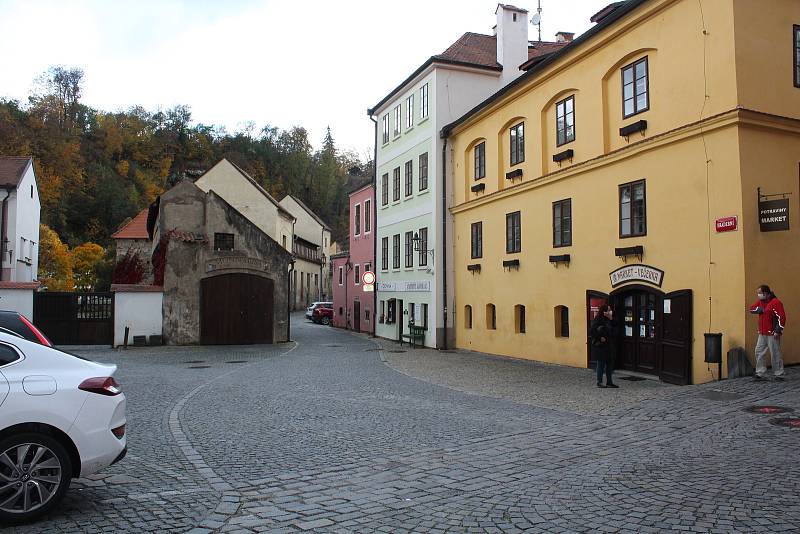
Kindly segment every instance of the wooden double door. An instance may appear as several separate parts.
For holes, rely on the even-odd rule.
[[[255,275],[236,273],[211,277],[201,280],[201,343],[209,345],[263,344],[273,343],[274,297],[274,280]]]
[[[692,294],[689,289],[666,294],[645,286],[625,287],[613,293],[608,300],[614,311],[614,316],[618,326],[617,353],[615,364],[617,368],[654,375],[666,382],[677,384],[691,384],[692,314]],[[594,294],[590,300],[596,302],[600,294]]]

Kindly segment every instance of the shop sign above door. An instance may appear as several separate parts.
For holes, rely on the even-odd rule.
[[[760,232],[779,231],[789,230],[789,199],[777,199],[775,200],[760,200],[758,205],[759,207]]]
[[[637,264],[622,267],[610,273],[611,286],[616,287],[629,282],[645,282],[661,288],[663,281],[664,271],[650,266]]]
[[[399,282],[378,282],[378,292],[430,292],[430,281],[401,281]]]

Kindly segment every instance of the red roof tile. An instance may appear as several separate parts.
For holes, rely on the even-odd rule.
[[[433,56],[434,61],[439,60],[471,64],[478,66],[500,69],[503,67],[496,61],[496,37],[469,32],[468,31],[442,53],[438,55]]]
[[[25,173],[29,165],[32,161],[30,157],[0,157],[0,186],[17,186],[20,182]]]
[[[544,41],[540,42],[533,42],[529,43],[528,54],[528,61],[518,67],[522,70],[527,70],[532,66],[536,64],[545,57],[557,51],[570,44],[570,41],[560,42],[549,42]]]
[[[145,208],[129,222],[110,237],[116,239],[149,239],[147,228],[148,208]]]

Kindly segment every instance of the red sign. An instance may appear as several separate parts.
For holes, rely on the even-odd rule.
[[[716,231],[721,232],[736,231],[738,228],[738,216],[730,216],[732,217],[727,217],[716,219],[715,223]]]

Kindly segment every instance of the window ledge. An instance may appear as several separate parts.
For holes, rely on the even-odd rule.
[[[420,118],[418,123],[416,124],[421,124],[428,121],[430,118],[430,113],[424,117]]]
[[[425,189],[417,192],[417,196],[418,195],[428,194],[430,190],[429,189]]]

